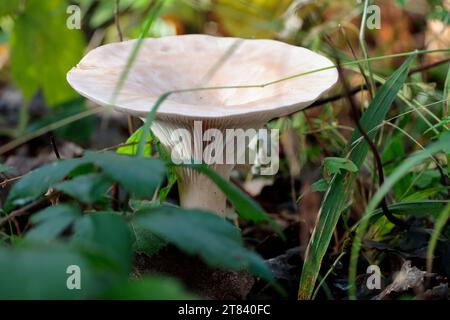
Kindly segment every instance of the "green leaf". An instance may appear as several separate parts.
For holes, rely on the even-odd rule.
[[[53,246],[10,248],[0,247],[0,299],[72,299],[93,298],[97,294],[104,290],[103,285],[91,267],[87,259],[81,254],[77,252],[73,248],[66,246]],[[67,280],[70,275],[67,272],[68,267],[73,265],[78,266],[81,272],[81,290],[69,290],[67,286]]]
[[[139,253],[143,253],[149,256],[153,255],[159,252],[163,248],[167,245],[166,241],[157,236],[153,233],[140,225],[132,221],[130,223],[130,227],[135,240],[133,246],[133,250]]]
[[[139,280],[129,282],[120,285],[108,292],[105,296],[106,299],[127,300],[188,300],[195,299],[195,296],[187,292],[181,283],[175,279],[163,276],[147,276]]]
[[[96,202],[102,199],[110,187],[112,183],[110,179],[104,175],[100,174],[93,173],[79,176],[67,181],[64,181],[54,186],[55,190],[59,190],[68,195],[84,203],[91,204]]]
[[[352,245],[349,269],[349,296],[352,300],[356,298],[356,275],[357,263],[363,237],[367,229],[370,219],[370,213],[374,211],[376,207],[382,200],[385,195],[392,189],[395,184],[413,168],[420,164],[425,160],[431,158],[435,153],[446,150],[450,147],[450,139],[444,139],[442,136],[440,139],[403,161],[391,175],[385,179],[385,182],[380,187],[369,202],[364,213],[360,220]]]
[[[55,206],[49,207],[35,214],[31,218],[31,222],[37,225],[25,234],[25,239],[30,240],[48,241],[53,240],[59,235],[81,215],[81,212],[79,208],[68,204],[63,204]]]
[[[81,58],[84,48],[84,43],[81,30],[69,30],[65,22],[68,17],[66,13],[67,5],[66,1],[56,0],[27,0],[24,12],[19,15],[15,21],[11,37],[11,65],[13,78],[24,94],[27,99],[33,95],[42,88],[46,101],[51,105],[58,104],[78,96],[70,87],[66,80],[66,74]]]
[[[240,232],[237,228],[223,218],[211,213],[198,210],[186,210],[171,206],[163,206],[148,210],[144,210],[136,214],[133,221],[162,238],[175,245],[182,250],[190,254],[199,254],[210,266],[227,268],[236,270],[247,269],[254,274],[268,281],[272,281],[273,277],[268,267],[262,259],[255,253],[244,248]]]
[[[97,153],[91,152],[87,152],[85,159],[93,162],[97,165],[102,168],[104,173],[112,179],[120,184],[129,191],[138,196],[150,196],[161,183],[164,178],[165,172],[165,167],[163,162],[157,159],[154,159],[121,155],[111,152]]]
[[[442,140],[450,141],[450,131],[445,131],[440,135],[439,139]],[[444,153],[449,154],[450,154],[450,145],[445,145],[443,148]]]
[[[117,153],[121,154],[130,155],[136,155],[138,150],[138,145],[142,132],[143,128],[141,127],[135,131],[127,140],[125,144],[132,144],[128,146],[123,146],[117,149]],[[147,139],[147,141],[143,152],[143,156],[151,156],[151,138],[150,135]]]
[[[328,174],[331,175],[341,173],[341,170],[352,172],[356,172],[359,170],[358,169],[354,163],[350,160],[345,158],[333,157],[328,157],[324,159],[324,166],[327,171]]]
[[[439,194],[440,193],[444,192],[448,189],[447,188],[441,187],[434,187],[430,188],[426,188],[428,189],[418,191],[408,195],[401,200],[403,201],[412,201],[428,199]]]
[[[335,175],[331,181],[330,187],[325,195],[319,214],[318,221],[307,248],[304,265],[302,271],[299,289],[299,299],[310,299],[320,270],[322,260],[327,250],[335,228],[341,213],[346,207],[350,192],[349,192],[354,180],[354,173],[344,172]],[[411,55],[387,80],[378,91],[368,108],[361,118],[361,124],[372,140],[378,131],[377,128],[383,121],[390,107],[404,83],[407,77],[409,68],[416,55]],[[349,159],[360,169],[367,155],[369,147],[366,141],[362,140],[362,135],[356,128],[352,135],[349,146],[352,151]]]
[[[101,212],[91,214],[87,215],[77,221],[74,228],[74,234],[72,238],[73,243],[86,249],[96,255],[103,256],[121,273],[127,274],[131,271],[132,255],[132,236],[129,227],[122,217],[115,213]]]
[[[167,172],[166,176],[167,182],[166,186],[165,186],[160,189],[159,196],[159,202],[163,204],[171,190],[178,180],[178,175],[175,166],[167,166]],[[170,163],[171,161],[169,153],[166,149],[159,141],[156,137],[154,137],[156,149],[161,159],[167,163]]]
[[[330,184],[329,181],[328,181],[324,179],[320,179],[312,184],[311,187],[313,192],[324,192],[328,189]]]
[[[47,191],[53,184],[62,179],[79,166],[85,163],[85,159],[71,159],[67,160],[61,160],[41,167],[32,171],[18,181],[12,188],[8,196],[5,207],[6,212],[14,208],[14,207],[24,205],[36,199],[46,193]]]
[[[420,201],[408,201],[392,204],[388,206],[390,212],[396,215],[419,216],[437,216],[449,202],[450,201],[436,200],[422,200]],[[381,207],[373,212],[373,217],[379,217],[383,215]]]
[[[427,170],[422,173],[415,181],[414,185],[418,187],[419,188],[424,188],[428,187],[434,182],[438,181],[441,177],[439,171],[435,170]]]

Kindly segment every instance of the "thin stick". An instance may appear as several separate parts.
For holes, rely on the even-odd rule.
[[[119,187],[117,183],[115,181],[112,185],[111,193],[112,199],[112,210],[114,211],[118,211],[119,209],[120,202],[119,201]]]
[[[354,49],[343,28],[340,28],[340,30],[345,41],[353,56],[356,61],[358,58]],[[359,69],[362,76],[363,76],[364,80],[368,87],[370,86],[370,82],[362,67],[362,65],[358,63],[357,65]],[[373,99],[373,94],[372,90],[368,90],[369,94],[371,99]]]
[[[8,221],[13,219],[24,215],[31,214],[31,210],[35,209],[35,208],[40,206],[43,203],[48,200],[48,197],[44,197],[21,208],[11,212],[11,213],[1,219],[0,220],[0,226],[1,226]]]
[[[123,34],[121,28],[119,19],[120,17],[120,0],[116,0],[115,7],[115,23],[119,38],[120,42],[124,41],[123,40]]]
[[[4,180],[1,182],[0,183],[0,187],[3,188],[10,183],[18,180],[22,178],[24,176],[22,175],[20,176],[15,177],[8,179]]]
[[[58,160],[60,160],[61,159],[60,154],[58,150],[57,144],[56,143],[55,138],[52,132],[49,132],[50,139],[52,148],[55,155]]]

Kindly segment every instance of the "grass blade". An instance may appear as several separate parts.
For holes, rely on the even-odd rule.
[[[329,245],[334,230],[340,216],[346,205],[355,176],[352,172],[346,172],[344,173],[336,174],[332,179],[330,186],[326,194],[321,207],[317,224],[314,230],[306,252],[305,259],[300,282],[298,296],[299,299],[311,299],[316,281],[320,270],[322,260]],[[376,128],[381,124],[385,117],[398,92],[407,78],[408,72],[415,55],[411,55],[403,64],[385,83],[380,89],[370,104],[367,110],[361,118],[361,125],[369,135],[373,139],[377,132]],[[354,147],[350,154],[350,160],[360,169],[369,150],[368,144],[364,141]],[[362,136],[359,130],[355,129],[350,141],[349,150]]]
[[[427,253],[427,271],[431,273],[432,272],[432,268],[434,252],[436,247],[439,236],[444,228],[447,222],[450,217],[450,202],[441,213],[435,222],[435,224],[431,237],[429,241]]]
[[[426,159],[432,156],[433,154],[443,150],[448,150],[450,147],[450,139],[448,139],[448,135],[442,135],[440,140],[434,143],[425,149],[418,152],[406,160],[386,179],[384,183],[375,194],[370,201],[362,217],[359,222],[359,225],[356,232],[351,251],[349,274],[349,295],[350,299],[356,299],[356,284],[357,262],[361,246],[363,236],[369,224],[370,218],[370,212],[374,211],[376,207],[387,193],[391,190],[393,186],[413,168],[421,163]]]

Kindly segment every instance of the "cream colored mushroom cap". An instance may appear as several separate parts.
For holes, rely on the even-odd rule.
[[[206,87],[241,86],[267,83],[297,74],[334,66],[330,60],[307,49],[272,40],[253,40],[228,37],[216,37],[205,35],[184,35],[159,38],[148,38],[144,40],[137,57],[119,94],[112,105],[117,110],[140,117],[145,117],[161,94],[170,91]],[[338,78],[336,69],[332,68],[296,77],[271,85],[255,88],[230,88],[176,93],[169,96],[158,109],[158,116],[208,119],[213,118],[250,117],[256,116],[270,119],[286,115],[304,108],[312,103],[334,85]],[[117,83],[137,40],[124,41],[126,42],[107,44],[89,52],[78,65],[68,72],[67,79],[71,86],[82,95],[101,105],[110,105]]]

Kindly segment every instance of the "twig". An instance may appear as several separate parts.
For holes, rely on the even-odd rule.
[[[52,148],[55,155],[58,160],[60,160],[61,159],[57,146],[55,139],[55,138],[52,132],[49,132],[50,139]]]
[[[115,23],[119,38],[120,42],[124,41],[123,40],[123,34],[121,28],[119,19],[120,17],[120,0],[116,0],[115,7]]]
[[[424,71],[438,66],[446,63],[450,62],[450,58],[445,58],[447,59],[440,60],[433,63],[423,65],[410,69],[408,75],[410,75]]]
[[[128,123],[128,127],[129,135],[132,135],[134,132],[134,118],[130,115],[128,115],[127,119]]]
[[[29,214],[31,210],[32,210],[41,205],[46,201],[47,201],[49,197],[48,196],[40,199],[12,212],[1,219],[0,220],[0,226],[1,226],[8,221],[15,218]]]
[[[0,183],[0,187],[3,188],[10,183],[20,179],[24,176],[22,175],[20,176],[15,177],[8,179],[4,180],[1,182]]]
[[[117,183],[115,181],[112,185],[111,193],[112,199],[112,210],[114,211],[118,211],[119,209],[119,188]]]

